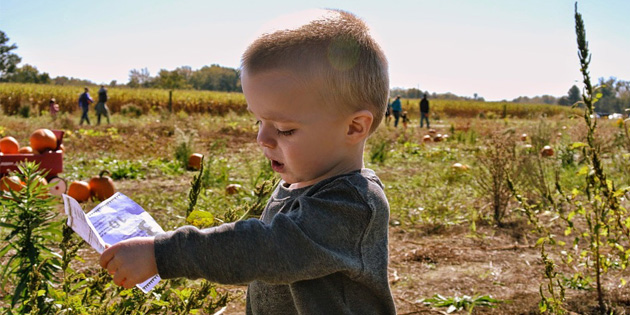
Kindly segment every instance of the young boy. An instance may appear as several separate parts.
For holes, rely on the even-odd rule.
[[[366,140],[379,124],[386,110],[389,84],[386,58],[360,19],[347,12],[327,10],[323,16],[297,28],[264,35],[252,43],[243,55],[241,80],[248,107],[259,123],[257,141],[272,167],[282,178],[259,219],[246,220],[201,230],[188,226],[150,238],[134,238],[111,246],[101,256],[100,264],[114,275],[114,283],[129,288],[157,273],[163,278],[204,278],[211,281],[228,284],[248,283],[247,314],[396,314],[387,278],[389,206],[380,181],[372,170],[363,168],[363,151]]]

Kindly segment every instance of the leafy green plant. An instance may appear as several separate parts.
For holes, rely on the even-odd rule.
[[[175,128],[176,139],[177,143],[174,154],[175,160],[179,161],[183,168],[186,168],[188,165],[188,161],[190,156],[193,152],[194,148],[194,138],[197,133],[193,131],[188,133],[178,128]]]
[[[542,300],[539,303],[539,309],[542,313],[549,312],[553,314],[562,315],[566,313],[566,311],[563,305],[565,298],[565,289],[558,277],[558,273],[556,270],[556,266],[553,260],[549,258],[547,253],[545,251],[545,245],[544,240],[541,244],[541,254],[543,265],[545,266],[544,273],[545,280],[547,281],[546,285],[542,283],[539,288],[539,292]],[[544,288],[548,292],[549,296],[545,295]]]
[[[204,172],[204,168],[203,157],[202,157],[200,165],[202,165],[197,175],[194,176],[191,182],[191,188],[188,195],[189,204],[186,213],[185,217],[188,218],[193,211],[196,205],[199,194],[202,187],[202,176]]]
[[[138,161],[120,160],[114,160],[107,166],[110,170],[110,174],[112,179],[116,180],[123,179],[129,179],[142,178],[144,175],[144,169],[142,163]]]
[[[19,115],[24,118],[28,118],[30,117],[31,107],[28,105],[23,105],[19,108],[18,113]]]
[[[370,150],[370,162],[374,163],[378,163],[382,164],[387,160],[388,156],[388,152],[389,148],[388,141],[385,139],[377,143],[372,146]]]
[[[563,282],[563,286],[569,288],[576,290],[582,290],[589,291],[593,290],[592,283],[592,279],[579,273],[575,273],[571,278],[565,277],[563,277],[562,282]]]
[[[130,117],[136,118],[140,117],[143,113],[141,108],[138,107],[133,104],[126,104],[121,107],[120,111],[122,115]]]
[[[472,314],[474,308],[479,306],[482,307],[486,307],[495,308],[499,304],[505,302],[501,300],[495,299],[488,295],[478,296],[479,295],[471,296],[465,295],[463,296],[445,297],[439,294],[435,294],[432,298],[423,299],[423,304],[433,307],[447,307],[446,313],[452,313],[456,311],[466,310],[468,314]]]
[[[9,296],[11,308],[15,307],[18,313],[45,312],[50,308],[50,304],[46,302],[50,288],[48,283],[56,280],[55,272],[59,269],[61,262],[51,248],[59,239],[60,223],[51,221],[57,216],[53,210],[55,199],[49,194],[48,187],[39,181],[45,175],[43,171],[39,169],[39,164],[32,162],[18,163],[18,170],[15,174],[26,185],[19,191],[11,190],[4,192],[0,200],[1,209],[0,216],[0,226],[8,230],[8,234],[4,238],[4,244],[0,250],[0,257],[6,260],[1,269],[0,278],[1,287],[5,291],[7,283],[13,284],[13,294]]]
[[[454,131],[452,132],[453,136],[453,140],[454,139],[458,142],[464,144],[468,144],[472,145],[476,144],[479,137],[479,134],[473,129],[467,129],[469,130],[459,131]]]

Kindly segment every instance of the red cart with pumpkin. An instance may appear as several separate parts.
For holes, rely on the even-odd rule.
[[[57,145],[55,149],[36,154],[34,153],[28,153],[6,154],[0,155],[0,177],[7,175],[11,171],[17,171],[17,166],[20,162],[29,161],[33,161],[39,163],[40,169],[47,172],[46,178],[50,184],[55,183],[50,189],[51,194],[58,196],[66,192],[67,186],[66,181],[58,176],[58,174],[63,172],[63,150],[61,149],[63,140],[64,131],[60,130],[51,130],[55,135],[57,139]]]

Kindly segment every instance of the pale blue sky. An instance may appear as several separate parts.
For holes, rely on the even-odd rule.
[[[353,12],[367,22],[389,59],[392,87],[417,88],[439,93],[450,92],[458,95],[471,96],[475,93],[489,100],[510,100],[519,96],[564,95],[580,77],[574,28],[574,0],[432,0],[393,0],[389,1],[357,0],[336,1],[326,0],[301,1],[293,0],[242,1],[216,0],[127,0],[89,1],[67,0],[0,0],[0,27],[18,47],[14,52],[23,58],[21,65],[30,64],[54,77],[62,75],[92,80],[97,83],[108,83],[113,80],[126,84],[131,69],[147,68],[153,76],[161,69],[172,70],[183,65],[196,69],[212,64],[238,68],[241,54],[265,23],[284,15],[311,8],[337,8]],[[630,0],[585,0],[578,3],[579,10],[583,15],[592,54],[591,74],[594,79],[613,76],[621,80],[630,80],[630,25],[627,16],[630,11]]]

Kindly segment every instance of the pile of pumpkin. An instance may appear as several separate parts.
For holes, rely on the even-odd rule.
[[[38,154],[53,150],[57,148],[57,137],[51,130],[43,128],[34,131],[29,138],[30,146],[25,146],[21,147],[18,141],[13,136],[6,136],[0,139],[0,155],[9,154],[22,154],[27,153]],[[0,180],[0,191],[10,191],[8,190],[20,191],[25,185],[25,183],[21,181],[17,175],[11,175],[9,176],[3,176]],[[39,179],[40,184],[46,185],[48,184],[45,178],[41,177]],[[59,148],[63,150],[62,146]]]
[[[70,184],[68,188],[67,194],[79,202],[85,202],[91,199],[95,199],[102,201],[112,196],[116,191],[113,180],[108,176],[104,176],[109,171],[104,170],[97,176],[92,177],[88,182],[79,180],[73,181]]]
[[[33,132],[30,137],[30,146],[20,146],[19,142],[12,136],[6,136],[0,139],[0,154],[16,154],[27,153],[40,154],[57,148],[57,136],[49,129],[41,128],[43,129],[38,129]],[[63,145],[61,145],[59,149],[63,150]]]

